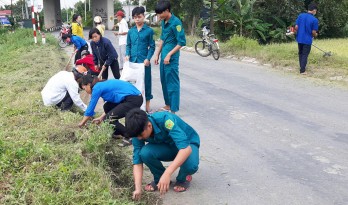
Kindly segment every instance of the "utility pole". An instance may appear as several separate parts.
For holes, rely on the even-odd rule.
[[[13,18],[13,11],[12,0],[11,1],[11,18]]]
[[[214,34],[214,0],[211,0],[211,4],[210,19],[210,33]]]
[[[89,0],[89,11],[91,11],[91,1]]]
[[[85,18],[85,22],[86,21],[87,9],[86,10],[87,6],[86,8],[87,2],[87,0],[85,0],[85,16],[84,14]]]

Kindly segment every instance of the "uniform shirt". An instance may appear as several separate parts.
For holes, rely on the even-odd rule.
[[[71,38],[71,42],[74,44],[78,51],[79,50],[84,46],[87,45],[87,42],[82,38],[78,36],[72,36]]]
[[[128,25],[125,19],[124,18],[120,21],[119,26],[119,33],[128,32],[129,28],[128,30]],[[127,35],[119,35],[119,45],[126,45],[127,43]]]
[[[163,45],[161,55],[161,59],[164,59],[169,52],[177,45],[184,46],[186,45],[186,40],[184,30],[181,22],[173,13],[170,19],[169,19],[167,23],[165,23],[165,20],[162,20],[161,27],[162,25],[162,31],[160,39],[163,41]],[[178,58],[180,54],[180,52],[179,51],[172,55],[172,58]]]
[[[105,29],[105,25],[102,24],[98,24],[96,27],[100,32],[103,37],[104,35]]]
[[[187,148],[191,144],[195,144],[198,148],[200,145],[200,140],[199,136],[195,130],[180,118],[176,115],[168,112],[157,112],[148,116],[150,122],[151,122],[153,129],[153,136],[151,136],[146,140],[140,140],[135,137],[132,138],[133,150],[133,164],[141,164],[143,163],[140,157],[140,152],[142,148],[145,144],[145,142],[159,144],[168,144],[176,146],[179,150]]]
[[[45,106],[54,105],[55,105],[61,102],[65,96],[67,92],[68,92],[73,101],[75,105],[82,109],[84,111],[85,111],[87,107],[82,101],[78,92],[79,86],[78,88],[78,84],[75,80],[74,74],[72,72],[64,71],[60,71],[49,79],[49,80],[42,91],[41,92],[42,98]]]
[[[312,38],[313,40],[312,32],[313,30],[318,31],[318,19],[313,16],[315,15],[308,13],[303,13],[299,15],[296,21],[296,24],[298,27],[296,39],[298,43],[300,43],[310,45],[312,44]]]
[[[92,91],[91,99],[87,109],[84,115],[89,117],[94,116],[95,113],[94,110],[100,97],[105,101],[113,103],[120,103],[128,96],[138,96],[141,94],[139,90],[130,83],[125,81],[114,79],[96,83],[93,88]]]
[[[76,23],[78,22],[73,22],[72,25],[72,34],[78,36],[82,38],[84,38],[83,29],[82,24]]]
[[[130,62],[140,63],[144,62],[145,59],[151,60],[155,50],[155,42],[153,38],[154,33],[153,29],[148,26],[145,23],[142,28],[138,31],[137,27],[135,26],[130,29],[127,36],[127,40],[126,55],[131,57],[129,58]]]

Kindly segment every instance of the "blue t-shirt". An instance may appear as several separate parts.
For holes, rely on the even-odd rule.
[[[71,37],[71,41],[75,46],[79,51],[83,46],[87,45],[87,42],[82,38],[78,36],[73,36]]]
[[[99,82],[93,87],[92,92],[91,99],[87,108],[84,115],[89,117],[94,116],[95,113],[94,110],[100,97],[105,101],[113,103],[119,103],[125,99],[125,97],[130,96],[137,96],[141,94],[141,92],[134,86],[130,83],[125,81],[114,79],[110,79],[112,80],[102,81],[104,82]]]
[[[318,19],[313,16],[315,15],[308,13],[303,13],[299,15],[296,21],[296,24],[298,27],[296,39],[298,43],[300,43],[310,45],[312,44],[312,37],[313,39],[312,32],[313,30],[318,31]]]

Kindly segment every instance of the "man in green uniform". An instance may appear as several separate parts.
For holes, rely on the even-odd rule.
[[[145,18],[144,14],[145,10],[144,7],[135,7],[132,11],[133,18],[136,25],[129,30],[127,38],[126,55],[126,60],[136,63],[144,63],[145,67],[145,89],[146,107],[146,111],[150,113],[150,100],[153,98],[152,93],[151,68],[150,60],[154,54],[155,48],[155,43],[153,39],[154,32],[153,29],[148,26],[144,23]]]
[[[145,187],[145,191],[154,191],[159,190],[161,194],[165,194],[169,188],[171,176],[180,166],[180,169],[174,185],[174,191],[179,192],[183,192],[187,190],[192,179],[192,175],[198,170],[199,160],[199,154],[200,138],[196,131],[189,125],[176,115],[168,112],[157,112],[148,116],[144,111],[138,109],[132,109],[126,116],[125,123],[128,136],[132,137],[133,149],[133,172],[135,184],[135,190],[133,193],[133,199],[137,200],[141,198],[142,190],[143,162],[149,168],[155,179]],[[167,168],[162,165],[161,161],[173,161]]]
[[[159,56],[161,53],[160,68],[160,75],[165,105],[161,110],[170,111],[174,113],[179,110],[180,98],[180,91],[179,68],[179,62],[180,48],[186,45],[185,33],[180,20],[175,16],[170,11],[171,6],[169,1],[159,1],[156,6],[155,11],[158,16],[162,21],[161,25],[162,29],[161,38],[157,52],[154,59],[156,66],[159,62]]]

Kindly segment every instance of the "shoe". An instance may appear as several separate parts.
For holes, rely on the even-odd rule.
[[[307,75],[307,72],[301,72],[303,73],[299,73],[302,75]]]

